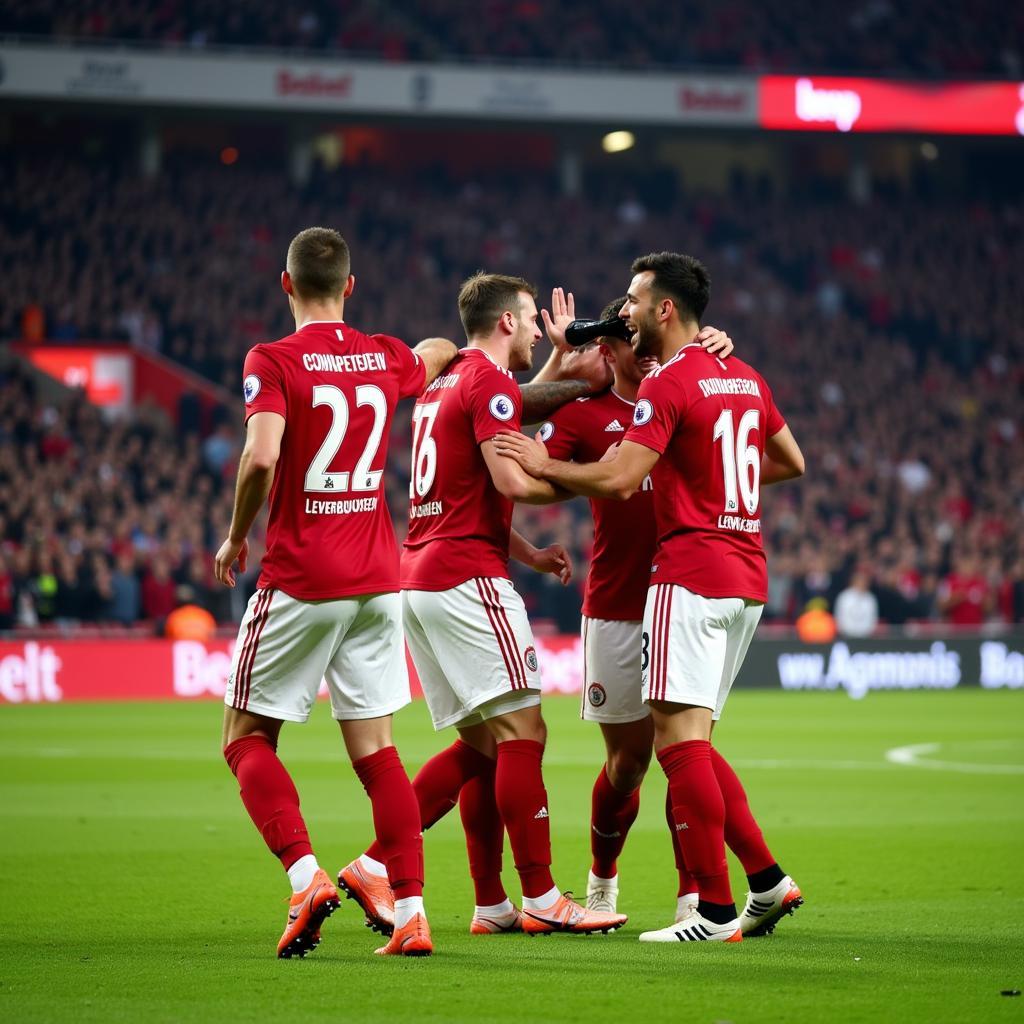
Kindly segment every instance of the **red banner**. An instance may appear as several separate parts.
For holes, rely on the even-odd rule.
[[[760,123],[763,128],[781,130],[860,132],[907,132],[970,135],[1024,135],[1024,83],[1002,82],[980,82],[932,85],[859,78],[800,76],[761,76],[760,81]]]
[[[56,639],[19,642],[0,642],[0,704],[45,703],[106,700],[222,699],[231,662],[233,640],[206,644],[193,641],[145,640],[74,640]],[[546,693],[576,693],[582,687],[582,656],[579,636],[537,637],[536,646]],[[422,695],[415,672],[410,662],[410,674],[414,697]]]

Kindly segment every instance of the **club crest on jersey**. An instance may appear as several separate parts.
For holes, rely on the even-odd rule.
[[[538,661],[535,649],[532,645],[524,650],[524,658],[526,665],[531,672],[536,672],[538,669]]]
[[[490,399],[489,410],[494,417],[502,422],[510,420],[514,416],[515,410],[514,404],[510,398],[503,394],[497,394]]]
[[[246,404],[250,404],[257,396],[261,389],[261,381],[259,377],[253,374],[246,376],[243,382],[243,395]]]
[[[555,431],[555,425],[549,421],[542,424],[539,431],[540,439],[545,442],[549,440],[553,435]]]
[[[650,421],[654,413],[653,405],[648,399],[642,399],[637,402],[634,411],[633,420],[633,424],[640,427]]]
[[[589,703],[595,708],[603,706],[606,702],[607,698],[606,692],[602,684],[595,682],[589,685],[587,692]]]

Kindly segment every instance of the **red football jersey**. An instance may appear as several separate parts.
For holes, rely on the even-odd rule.
[[[509,546],[513,505],[495,487],[479,445],[504,430],[519,431],[522,405],[520,390],[512,374],[495,363],[482,349],[465,348],[417,401],[413,415],[413,438],[409,528],[402,557],[402,589],[437,591],[449,589],[477,576],[508,577]]]
[[[624,438],[662,453],[652,473],[659,544],[650,577],[652,583],[675,583],[705,597],[738,597],[764,602],[767,597],[767,576],[760,521],[760,472],[765,440],[786,425],[763,378],[750,366],[733,355],[725,362],[691,343],[642,382],[631,428]]]
[[[641,488],[626,502],[609,499],[590,499],[594,524],[594,543],[590,569],[586,583],[582,610],[584,615],[607,620],[642,621],[649,583],[649,575],[658,537],[651,480],[647,478]],[[622,440],[633,419],[634,405],[611,389],[597,396],[581,398],[562,407],[540,428],[549,453],[555,459],[584,463],[599,461],[610,446]]]
[[[277,588],[298,599],[311,600],[398,591],[399,581],[398,548],[382,484],[391,422],[397,400],[420,393],[425,383],[425,366],[401,340],[383,335],[368,336],[342,322],[312,322],[280,341],[253,346],[245,359],[243,389],[246,419],[256,412],[277,412],[287,420],[271,493],[267,543],[259,586]]]

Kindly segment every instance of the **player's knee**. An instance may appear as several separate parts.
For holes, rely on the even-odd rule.
[[[619,750],[610,754],[607,763],[607,771],[609,780],[614,788],[622,792],[629,792],[639,787],[645,777],[650,761],[650,753],[643,754],[637,751],[625,750]]]

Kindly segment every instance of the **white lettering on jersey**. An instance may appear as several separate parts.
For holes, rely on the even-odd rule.
[[[456,386],[460,378],[460,374],[454,373],[441,375],[431,383],[426,389],[427,393],[442,389],[448,389]]]
[[[319,500],[307,498],[305,502],[305,513],[315,515],[326,515],[347,514],[359,512],[370,512],[376,510],[378,503],[377,496],[371,498],[336,500]]]
[[[305,369],[312,372],[366,372],[387,371],[385,354],[380,352],[341,355],[329,353],[310,353],[304,354],[302,359]]]
[[[713,395],[748,395],[760,398],[761,394],[758,384],[755,380],[743,378],[712,378],[698,380],[697,382],[704,397],[707,398]]]
[[[746,533],[761,533],[761,524],[759,519],[748,519],[741,516],[723,514],[719,515],[717,524],[719,529],[722,529]]]
[[[443,503],[440,501],[431,501],[421,504],[412,504],[410,507],[410,519],[416,519],[444,514]]]

